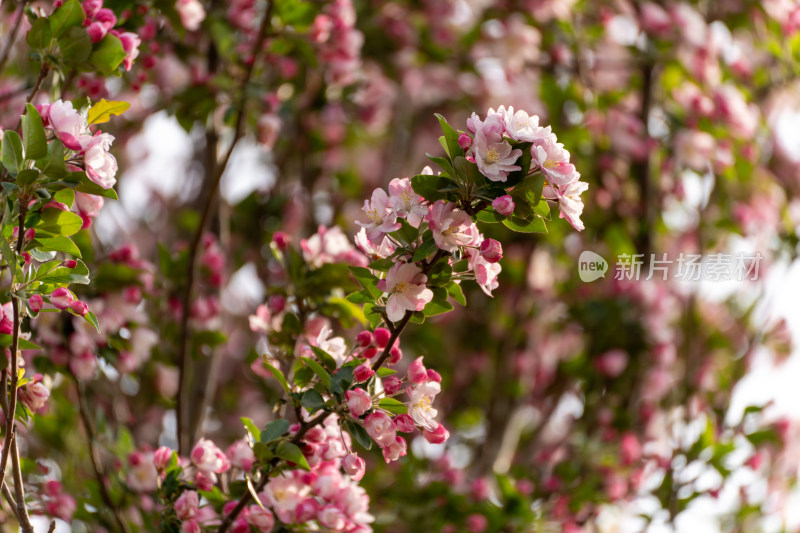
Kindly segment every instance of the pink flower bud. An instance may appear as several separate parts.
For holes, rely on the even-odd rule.
[[[383,378],[383,384],[384,390],[387,395],[391,395],[395,394],[401,390],[403,385],[399,377],[392,375]]]
[[[642,456],[642,447],[637,437],[631,433],[625,433],[620,440],[620,461],[623,466],[629,466],[639,461]]]
[[[382,452],[386,463],[396,461],[407,454],[407,445],[405,439],[397,435],[394,440],[390,445],[383,448]]]
[[[349,476],[355,481],[360,481],[363,477],[365,473],[365,461],[355,453],[351,453],[342,458],[342,467]]]
[[[365,363],[358,366],[354,369],[354,380],[359,383],[364,382],[371,378],[375,373],[367,363]]]
[[[308,521],[314,519],[319,511],[319,504],[312,498],[307,498],[298,504],[295,510],[295,522],[299,523],[303,523]]]
[[[458,138],[458,145],[464,150],[466,150],[471,146],[472,142],[472,138],[466,133],[461,133]]]
[[[375,358],[378,354],[378,349],[375,347],[369,347],[363,351],[361,355],[362,357],[367,359],[371,359]]]
[[[374,337],[374,342],[378,348],[385,348],[391,338],[391,334],[388,329],[380,327],[375,329],[373,333]]]
[[[269,298],[268,303],[268,307],[271,312],[275,314],[281,313],[285,309],[286,303],[286,299],[281,295],[274,295]]]
[[[505,195],[495,199],[492,203],[492,206],[495,210],[499,214],[507,216],[512,214],[514,212],[515,206],[513,199],[510,195]]]
[[[372,407],[372,399],[366,390],[359,388],[346,391],[346,402],[349,410],[354,417],[360,417]]]
[[[71,303],[69,307],[75,313],[81,316],[85,316],[88,312],[88,306],[84,301],[76,300]]]
[[[442,377],[437,371],[430,369],[427,370],[428,381],[432,381],[437,383],[441,383],[442,381]]]
[[[57,308],[61,310],[68,308],[72,303],[74,301],[74,297],[70,291],[65,288],[57,288],[50,294],[50,302]]]
[[[30,308],[33,312],[38,313],[42,309],[44,304],[42,296],[37,294],[33,294],[29,299],[28,303]]]
[[[96,43],[103,39],[107,33],[107,29],[105,25],[99,22],[92,22],[87,28],[87,32],[92,42]]]
[[[597,370],[606,377],[613,378],[619,376],[625,369],[628,363],[628,356],[626,352],[620,349],[614,349],[605,353],[595,360],[594,365]]]
[[[365,347],[371,344],[373,339],[373,336],[371,332],[367,330],[364,330],[359,333],[356,338],[356,342],[360,347]]]
[[[485,239],[480,246],[480,254],[488,263],[496,263],[502,259],[503,255],[502,245],[497,241],[493,239]]]
[[[154,453],[153,459],[154,465],[159,472],[166,470],[172,456],[173,450],[165,446],[161,446]]]
[[[25,231],[24,238],[25,241],[31,241],[35,238],[36,232],[34,228],[30,228]]]
[[[407,377],[410,382],[414,384],[419,384],[424,383],[428,380],[427,371],[422,362],[423,357],[419,357],[410,364],[407,373]]]
[[[398,363],[402,358],[402,351],[397,344],[390,349],[390,355],[385,364],[388,366],[392,366]]]
[[[395,422],[396,427],[398,432],[407,433],[411,433],[415,431],[416,425],[413,419],[407,414],[401,414],[396,417]]]
[[[396,428],[392,419],[385,413],[381,411],[377,411],[367,416],[364,421],[364,425],[365,429],[371,438],[382,447],[388,446],[395,442],[396,434]]]
[[[66,260],[62,262],[62,265],[67,268],[74,269],[77,265],[77,261],[75,260]]]
[[[291,240],[287,234],[281,231],[273,233],[273,242],[279,250],[283,251],[287,250],[290,244]]]
[[[423,430],[423,436],[429,443],[434,444],[441,444],[447,441],[449,437],[449,433],[443,425],[439,423],[435,430],[431,431]]]
[[[178,518],[182,520],[188,520],[192,519],[197,515],[199,504],[199,499],[196,491],[184,491],[175,502],[174,507],[175,512]]]
[[[475,513],[467,517],[466,524],[467,530],[471,533],[483,533],[488,527],[488,519],[483,515]]]

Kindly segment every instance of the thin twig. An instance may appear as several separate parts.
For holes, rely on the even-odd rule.
[[[14,485],[17,503],[16,514],[23,533],[34,533],[34,528],[30,520],[25,502],[24,486],[22,476],[18,447],[16,439],[13,440],[11,450],[11,455],[14,479]]]
[[[241,93],[238,104],[238,111],[234,133],[230,146],[223,158],[217,165],[210,184],[206,200],[201,213],[201,220],[190,244],[187,263],[187,281],[183,297],[181,323],[177,357],[179,369],[179,387],[177,395],[176,410],[179,454],[185,454],[188,444],[185,439],[190,436],[185,434],[184,428],[185,422],[183,397],[185,393],[189,328],[189,310],[195,278],[196,257],[202,237],[209,220],[212,207],[218,191],[220,181],[238,141],[242,138],[244,133],[245,111],[247,96],[247,86],[251,79],[257,63],[256,59],[272,17],[273,1],[269,0],[266,11],[253,47],[250,60],[247,65],[246,72],[239,89]]]
[[[92,465],[99,487],[101,497],[104,503],[112,513],[121,532],[128,533],[130,531],[123,518],[118,504],[113,501],[106,485],[104,472],[97,455],[95,445],[96,439],[96,435],[93,424],[86,405],[82,387],[79,381],[75,378],[78,400],[80,416],[87,434],[89,451]]]
[[[21,20],[28,0],[23,0],[20,4],[18,13],[15,21],[11,29],[11,33],[10,34],[2,55],[0,58],[0,74],[1,74],[7,62],[14,44],[21,25]]]

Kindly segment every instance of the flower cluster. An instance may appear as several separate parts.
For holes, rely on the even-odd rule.
[[[516,146],[527,147],[532,157],[531,166],[543,172],[547,182],[544,192],[546,198],[559,202],[561,218],[566,218],[578,231],[585,228],[579,217],[584,209],[580,194],[588,189],[588,184],[580,181],[580,174],[570,160],[570,154],[557,139],[550,126],[544,127],[539,125],[539,117],[511,107],[500,106],[496,111],[490,107],[484,120],[474,113],[466,122],[470,134],[464,133],[459,139],[459,144],[468,150],[468,157],[476,163],[481,173],[493,182],[506,182],[510,173],[521,169],[519,162],[523,150]]]
[[[321,58],[327,68],[326,74],[332,85],[349,85],[355,81],[361,62],[360,54],[364,39],[363,34],[355,28],[356,12],[351,0],[336,0],[327,7],[327,12],[317,15],[311,28],[311,38],[319,45]]]
[[[117,22],[117,18],[112,10],[103,7],[103,0],[83,0],[82,6],[86,16],[83,23],[93,43],[98,43],[108,34],[115,36],[120,40],[125,53],[125,57],[123,63],[125,70],[130,71],[134,60],[139,56],[139,47],[141,40],[137,34],[113,29]]]
[[[109,151],[114,140],[113,136],[107,133],[97,132],[92,134],[86,116],[74,109],[70,101],[58,100],[50,104],[44,104],[38,107],[45,128],[49,128],[68,150],[75,151],[75,156],[68,161],[73,170],[85,170],[89,179],[105,189],[110,189],[116,182],[116,175],[118,167],[116,159]],[[89,212],[93,211],[92,207],[87,207]]]

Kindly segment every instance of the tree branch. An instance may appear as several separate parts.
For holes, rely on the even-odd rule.
[[[0,58],[0,75],[1,75],[10,55],[11,50],[16,40],[17,35],[21,26],[21,20],[24,14],[25,7],[29,0],[23,0],[19,6],[19,11],[13,25],[8,39],[2,55]]]

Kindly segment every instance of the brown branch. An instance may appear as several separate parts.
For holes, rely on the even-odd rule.
[[[190,244],[187,264],[187,280],[182,302],[182,311],[177,359],[179,368],[179,385],[176,406],[177,431],[179,454],[184,455],[189,444],[186,439],[193,436],[185,434],[184,399],[187,368],[187,358],[189,330],[189,310],[195,278],[196,257],[203,234],[210,218],[212,207],[218,191],[220,181],[235,147],[244,134],[245,108],[247,97],[247,87],[255,70],[257,55],[260,50],[272,17],[273,1],[268,0],[266,11],[253,46],[250,60],[247,65],[246,72],[239,88],[240,94],[238,105],[238,110],[233,139],[225,155],[216,167],[201,214],[201,220]]]
[[[18,448],[16,440],[14,438],[11,449],[12,463],[14,479],[14,485],[17,503],[16,514],[23,533],[34,533],[34,529],[29,517],[25,503],[24,486],[22,478],[21,468]]]
[[[106,506],[112,513],[119,529],[124,533],[129,533],[129,529],[122,516],[119,504],[115,503],[111,497],[105,482],[105,475],[96,452],[95,444],[96,440],[96,433],[85,402],[82,386],[76,377],[72,375],[75,380],[80,416],[87,434],[89,451],[91,461],[95,476],[99,486],[101,498]]]

